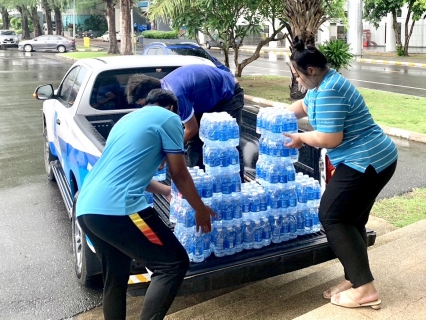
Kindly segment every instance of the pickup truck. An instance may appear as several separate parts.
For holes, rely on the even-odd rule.
[[[134,110],[135,106],[127,104],[124,94],[124,90],[129,76],[135,73],[143,73],[160,78],[182,65],[200,63],[213,65],[210,61],[198,57],[180,56],[164,56],[161,60],[156,56],[122,56],[100,58],[82,59],[72,65],[56,90],[49,84],[37,87],[34,93],[35,98],[43,101],[43,126],[45,166],[48,179],[57,182],[71,222],[73,239],[73,249],[76,277],[82,285],[91,286],[101,273],[100,264],[94,252],[94,248],[79,226],[75,216],[75,205],[79,191],[87,174],[100,157],[110,130],[122,116]],[[270,245],[259,250],[244,251],[231,256],[218,258],[211,256],[201,263],[192,263],[180,290],[180,294],[200,292],[251,282],[304,268],[330,260],[335,258],[323,231],[302,236],[290,241]],[[245,181],[255,180],[255,167],[258,155],[258,140],[259,136],[256,132],[256,115],[261,106],[249,105],[244,108],[242,125],[240,129],[241,141],[245,162]],[[319,181],[325,189],[328,168],[325,150],[306,146],[300,150],[299,161],[295,164],[296,170],[307,174]],[[143,295],[150,282],[150,272],[139,261],[134,261],[128,287],[128,295]],[[171,228],[175,227],[169,220],[169,204],[165,197],[154,195],[154,207],[162,219]],[[373,230],[368,230],[368,245],[374,245],[376,235]],[[298,128],[303,129],[301,122]]]

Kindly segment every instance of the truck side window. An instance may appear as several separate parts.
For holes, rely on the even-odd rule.
[[[74,103],[82,82],[87,71],[85,68],[78,66],[71,70],[68,74],[63,81],[58,93],[58,98],[63,102],[66,107],[71,107]]]

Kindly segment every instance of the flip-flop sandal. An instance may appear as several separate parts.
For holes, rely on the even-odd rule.
[[[380,309],[381,307],[381,300],[379,299],[375,301],[360,304],[351,299],[347,294],[347,290],[340,292],[338,302],[335,295],[331,298],[331,302],[332,304],[348,308],[349,308],[370,307],[376,310]]]

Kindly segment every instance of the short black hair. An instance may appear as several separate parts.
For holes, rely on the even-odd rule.
[[[158,105],[162,107],[172,106],[172,111],[176,113],[177,113],[178,107],[178,101],[176,97],[173,93],[172,91],[161,89],[154,89],[149,92],[149,93],[146,98],[146,104],[148,105],[152,104],[154,105]]]
[[[161,88],[161,83],[159,79],[149,76],[142,74],[136,74],[131,76],[130,75],[126,88],[126,92],[127,100],[129,104],[133,104],[140,99],[145,99],[151,90]]]

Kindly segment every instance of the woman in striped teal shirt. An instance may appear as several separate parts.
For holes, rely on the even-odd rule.
[[[392,141],[373,120],[363,98],[356,88],[337,71],[327,66],[327,59],[319,50],[312,46],[307,46],[296,36],[294,43],[295,50],[291,56],[291,69],[301,87],[308,90],[304,99],[294,102],[288,109],[294,111],[298,119],[307,116],[313,131],[287,135],[293,140],[287,147],[299,148],[304,144],[316,147],[325,148],[335,171],[322,197],[319,210],[319,217],[332,249],[344,267],[345,279],[340,284],[327,290],[323,294],[324,298],[330,299],[333,304],[351,308],[369,306],[378,310],[381,304],[368,261],[366,237],[366,225],[372,207],[377,196],[393,175],[397,161],[397,149]]]

